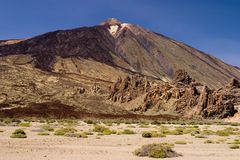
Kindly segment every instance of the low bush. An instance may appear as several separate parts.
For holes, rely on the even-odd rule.
[[[216,143],[212,140],[207,140],[203,142],[206,144],[212,144]]]
[[[69,128],[61,128],[55,131],[54,135],[63,136],[67,133],[73,133],[77,131],[75,128],[67,127]]]
[[[176,141],[175,144],[184,145],[188,143],[185,141]]]
[[[240,147],[240,146],[236,144],[233,144],[228,147],[231,149],[239,149]]]
[[[87,119],[83,121],[88,124],[96,124],[98,122],[90,119]]]
[[[40,127],[46,131],[54,132],[52,131],[54,131],[54,127],[53,129],[50,125],[45,124]]]
[[[96,132],[101,132],[101,134],[104,130],[108,129],[108,128],[102,125],[94,125],[93,131]]]
[[[176,152],[172,150],[173,146],[172,144],[162,143],[159,144],[153,144],[145,145],[140,148],[136,150],[135,150],[134,154],[137,156],[141,157],[145,157],[148,156],[146,157],[157,158],[166,158],[177,157],[181,155]]]
[[[202,135],[195,135],[195,138],[208,138],[206,136]]]
[[[30,122],[22,122],[18,124],[18,126],[23,127],[30,127]]]
[[[102,133],[105,135],[109,135],[118,133],[114,130],[111,130],[107,128],[108,129],[105,129]]]
[[[216,130],[216,135],[221,136],[229,136],[230,135],[229,132],[222,130],[218,130],[217,132]]]
[[[228,143],[229,144],[235,144],[240,145],[240,139],[236,139],[232,142]]]
[[[142,137],[144,138],[148,138],[161,137],[165,137],[167,136],[161,133],[157,133],[156,131],[145,131],[142,133]]]
[[[23,131],[25,130],[19,129],[18,129],[14,131],[10,137],[13,138],[27,138],[27,136],[25,132]]]
[[[135,134],[135,132],[134,131],[129,129],[126,129],[122,131],[121,134],[128,134],[126,135],[131,134]]]
[[[39,133],[38,134],[38,135],[45,136],[51,135],[49,133],[45,132],[41,132]]]

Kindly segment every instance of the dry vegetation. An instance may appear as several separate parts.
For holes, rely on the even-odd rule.
[[[8,119],[0,119],[0,130],[1,140],[5,141],[11,136],[10,143],[14,143],[14,139],[31,139],[31,141],[49,138],[47,139],[58,140],[60,137],[62,142],[68,144],[67,140],[77,138],[81,138],[79,145],[83,147],[89,143],[92,144],[96,143],[100,146],[107,147],[116,145],[124,148],[123,152],[130,157],[135,155],[139,156],[157,158],[161,158],[174,157],[182,155],[182,159],[189,156],[185,150],[191,150],[193,145],[200,150],[204,149],[206,145],[209,153],[210,152],[224,158],[224,154],[230,151],[238,151],[240,146],[240,125],[237,123],[229,123],[218,121],[161,121],[139,120],[117,119],[103,119],[105,120],[95,119],[78,120],[66,119],[59,120],[51,119],[31,119],[31,118],[22,120],[6,118]],[[222,149],[221,154],[217,150],[218,146]],[[4,151],[8,157],[11,152]],[[0,145],[0,150],[5,148],[5,146]],[[129,155],[130,152],[135,154]],[[201,153],[203,157],[205,153]],[[128,152],[125,153],[126,148]],[[236,155],[240,156],[237,152]]]

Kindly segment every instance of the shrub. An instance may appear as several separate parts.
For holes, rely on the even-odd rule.
[[[120,133],[123,134],[135,134],[135,132],[131,130],[127,129],[124,130]]]
[[[231,149],[239,149],[240,148],[239,145],[235,144],[233,144],[228,147]]]
[[[50,126],[46,124],[44,125],[43,125],[40,127],[46,131],[48,131],[53,132],[54,130],[55,129]]]
[[[230,144],[235,144],[240,145],[240,139],[235,139],[234,141],[229,143]]]
[[[25,132],[21,129],[18,129],[14,131],[10,137],[13,138],[27,138],[27,136]]]
[[[55,131],[54,135],[62,136],[66,134],[67,133],[73,133],[77,131],[76,129],[70,127],[68,128],[61,128]]]
[[[150,132],[146,131],[142,133],[142,137],[147,138],[152,138],[152,132]]]
[[[207,140],[203,142],[206,144],[213,144],[215,142],[212,140]]]
[[[20,122],[18,126],[23,127],[30,127],[30,122],[22,122],[21,124]]]
[[[155,131],[145,131],[142,133],[142,137],[147,138],[160,137],[166,137],[166,135],[159,133],[158,133]]]
[[[2,121],[6,124],[10,124],[14,121],[13,120],[9,118],[6,118]]]
[[[214,131],[205,129],[206,130],[201,131],[201,134],[206,135],[215,135],[215,132]]]
[[[105,135],[111,135],[112,133],[113,132],[109,129],[105,129],[102,133]]]
[[[134,154],[141,157],[145,157],[147,156],[153,158],[167,158],[180,156],[181,155],[172,150],[173,146],[172,144],[162,143],[159,144],[153,144],[145,145],[140,148],[136,150],[135,150]]]
[[[97,120],[87,119],[82,122],[84,122],[88,124],[96,124],[100,122]]]
[[[37,134],[39,135],[44,136],[51,135],[49,133],[45,132],[41,132],[39,133]]]
[[[107,128],[108,129],[105,129],[102,133],[105,135],[109,135],[118,133],[114,130],[111,130]]]
[[[185,141],[176,141],[175,144],[184,145],[188,143]]]
[[[216,135],[221,136],[229,136],[229,133],[226,131],[222,130],[218,130],[217,132],[216,130]]]
[[[83,132],[87,135],[95,135],[91,132]]]
[[[100,125],[94,125],[93,131],[96,132],[101,132],[101,134],[104,130],[109,129],[104,126]]]
[[[208,138],[206,136],[202,135],[195,135],[195,138]]]

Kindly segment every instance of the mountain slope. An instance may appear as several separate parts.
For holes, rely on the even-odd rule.
[[[240,79],[240,74],[239,70],[232,66],[228,65],[216,58],[181,43],[159,34],[147,30],[135,25],[120,22],[115,19],[110,19],[100,25],[92,27],[86,27],[69,30],[61,30],[44,34],[12,44],[0,45],[0,54],[5,55],[18,55],[22,54],[29,55],[29,63],[32,63],[36,67],[46,71],[60,72],[59,70],[64,71],[64,68],[59,63],[59,59],[64,60],[64,58],[74,57],[74,59],[88,59],[108,65],[125,72],[134,73],[134,72],[166,81],[171,81],[174,72],[180,69],[187,71],[194,79],[213,88],[221,87],[229,82],[231,78]],[[73,62],[68,62],[73,66],[78,66]],[[64,72],[74,72],[70,70]]]

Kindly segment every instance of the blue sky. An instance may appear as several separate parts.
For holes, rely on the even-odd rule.
[[[74,28],[82,26],[90,26],[98,24],[108,18],[114,17],[124,22],[133,23],[183,42],[188,44],[207,53],[211,54],[219,58],[228,63],[235,65],[240,66],[240,0],[86,0],[0,0],[0,39],[4,39],[23,38],[30,37],[53,30]]]

